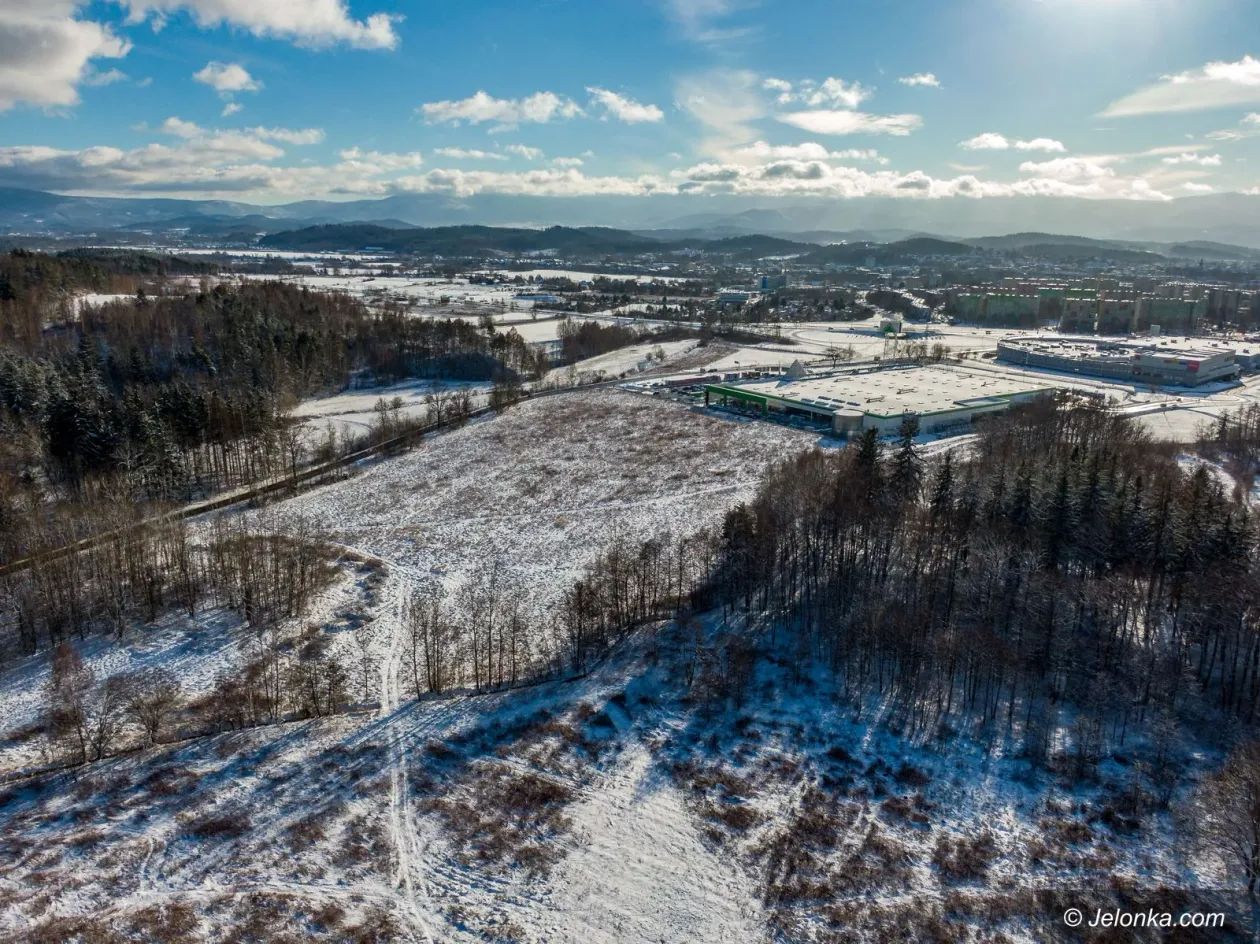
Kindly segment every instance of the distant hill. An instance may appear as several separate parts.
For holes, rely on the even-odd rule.
[[[883,264],[926,257],[960,257],[982,255],[984,251],[969,244],[922,236],[884,244],[874,243],[851,243],[826,246],[814,250],[807,257],[809,262],[859,264],[868,259]]]
[[[1219,261],[1253,261],[1260,260],[1260,251],[1243,247],[1209,241],[1192,241],[1170,244],[1165,252],[1170,256]]]
[[[810,252],[818,248],[815,244],[762,235],[745,235],[705,241],[700,239],[696,244],[708,253],[728,255],[751,259],[779,256],[797,255]]]
[[[976,254],[976,248],[964,243],[926,236],[920,236],[885,244],[882,248],[883,253],[898,255],[967,256]]]
[[[569,228],[557,226],[544,229],[505,228],[482,226],[458,226],[402,229],[362,224],[331,224],[281,232],[264,237],[258,244],[265,248],[305,251],[344,251],[378,248],[392,252],[464,256],[481,256],[499,253],[543,252],[632,253],[664,248],[664,244],[651,238],[620,230],[598,227]]]
[[[1110,248],[1153,251],[1176,258],[1233,261],[1252,258],[1246,246],[1260,250],[1260,195],[1223,193],[1161,201],[1101,200],[1061,197],[920,200],[877,197],[746,207],[744,197],[672,195],[565,198],[485,193],[459,197],[445,193],[401,193],[382,198],[345,201],[313,200],[265,206],[222,200],[195,200],[159,197],[100,197],[67,195],[13,187],[0,187],[0,232],[28,239],[51,238],[101,239],[103,235],[185,230],[188,238],[238,246],[253,245],[258,233],[274,234],[332,224],[383,228],[494,226],[540,231],[543,225],[598,230],[613,219],[631,235],[667,243],[763,235],[805,244],[892,244],[920,238],[934,238],[996,252],[1021,251],[1029,246],[1110,244]],[[619,236],[619,247],[632,245]]]
[[[1032,247],[1058,246],[1093,247],[1116,247],[1116,241],[1095,239],[1080,236],[1034,232],[1025,232],[998,236],[990,236],[961,240],[968,244],[981,248],[1000,251],[1013,251],[1022,250]]]
[[[1049,243],[1027,245],[1018,250],[1024,256],[1052,261],[1067,261],[1091,259],[1100,259],[1120,263],[1154,263],[1165,261],[1166,257],[1154,251],[1122,248],[1104,243],[1092,243],[1085,244]]]

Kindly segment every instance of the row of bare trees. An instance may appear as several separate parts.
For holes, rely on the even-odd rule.
[[[161,741],[181,700],[180,684],[174,675],[161,668],[116,675],[99,680],[72,645],[64,642],[54,650],[46,694],[48,735],[51,742],[69,763],[83,763],[101,759],[111,751],[125,725],[131,724],[141,731],[145,743],[152,745]]]
[[[35,556],[26,567],[0,577],[0,653],[31,652],[104,630],[121,636],[129,627],[154,624],[169,610],[176,609],[191,617],[207,606],[225,606],[239,613],[251,626],[266,625],[302,612],[312,592],[325,582],[329,574],[329,555],[313,525],[304,519],[288,523],[282,536],[267,529],[251,530],[240,517],[220,516],[200,532],[178,517],[137,522],[135,508],[117,502],[93,507],[97,520],[88,526],[77,520],[64,530],[52,529],[53,546],[73,545],[80,528],[110,536],[75,551]]]
[[[421,588],[413,594],[403,613],[409,642],[406,666],[416,698],[462,686],[478,692],[508,687],[558,675],[583,673],[639,625],[673,616],[687,606],[691,593],[707,577],[716,558],[717,544],[714,534],[704,531],[690,536],[665,534],[642,542],[617,535],[560,598],[545,607],[530,604],[528,594],[498,561],[486,561],[476,567],[450,596],[439,586]]]
[[[251,654],[237,666],[227,668],[207,694],[193,700],[187,697],[173,672],[157,666],[98,678],[73,644],[64,641],[53,651],[49,678],[44,694],[44,726],[57,763],[75,765],[99,760],[126,746],[150,746],[177,738],[262,725],[292,718],[322,717],[341,712],[356,700],[354,688],[365,689],[365,679],[353,679],[351,670],[331,653],[327,637],[317,629],[308,630],[296,643],[271,627],[258,630],[246,649]],[[374,665],[367,661],[360,668],[374,673]]]

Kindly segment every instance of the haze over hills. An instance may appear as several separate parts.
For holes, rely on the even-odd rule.
[[[462,198],[436,194],[401,194],[373,200],[311,201],[265,206],[229,201],[126,197],[85,197],[11,188],[0,190],[0,230],[12,233],[63,235],[99,234],[118,230],[183,231],[192,236],[241,238],[324,224],[370,222],[381,227],[467,225],[502,225],[532,228],[554,225],[615,227],[670,238],[713,238],[756,234],[782,236],[808,242],[891,241],[920,235],[969,240],[1024,231],[1146,243],[1212,243],[1260,248],[1260,195],[1215,194],[1164,201],[1100,200],[1064,197],[995,198],[830,200],[768,208],[748,208],[733,196],[672,196],[667,203],[650,198],[607,197],[593,198],[526,197],[485,194]],[[696,211],[678,215],[681,206]]]
[[[808,263],[881,264],[925,257],[1035,257],[1048,260],[1101,259],[1129,263],[1158,262],[1170,258],[1232,261],[1260,258],[1260,250],[1210,243],[1132,243],[1041,233],[1028,233],[971,240],[952,240],[926,235],[883,241],[852,234],[832,234],[832,239],[785,238],[760,234],[714,237],[694,231],[660,230],[639,233],[602,227],[550,227],[539,229],[512,227],[458,226],[391,228],[376,224],[327,224],[273,233],[258,239],[259,248],[313,252],[346,252],[365,250],[456,256],[486,256],[517,253],[557,253],[561,255],[626,255],[689,251],[736,260],[791,258]]]

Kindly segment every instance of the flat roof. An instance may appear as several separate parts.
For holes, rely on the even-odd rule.
[[[1116,360],[1131,360],[1139,356],[1164,356],[1204,360],[1236,353],[1250,353],[1249,348],[1255,349],[1257,345],[1240,344],[1233,346],[1228,342],[1204,338],[1166,338],[1158,336],[1149,338],[1115,337],[1032,336],[1028,337],[1010,337],[1002,339],[1001,344],[1037,353],[1050,354],[1067,359]]]
[[[944,365],[930,365],[830,372],[822,375],[812,375],[796,380],[785,377],[712,385],[716,390],[726,389],[763,396],[825,412],[859,412],[875,416],[889,417],[912,413],[924,415],[992,405],[1010,397],[1054,392],[1057,388],[989,372]]]

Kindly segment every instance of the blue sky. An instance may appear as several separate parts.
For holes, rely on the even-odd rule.
[[[1260,187],[1260,26],[1253,0],[763,0],[463,0],[457,3],[386,0],[0,0],[0,184],[82,193],[205,196],[269,203],[311,198],[351,199],[406,192],[584,197],[722,193],[760,200],[884,196],[951,199],[1056,195],[1156,200]]]

